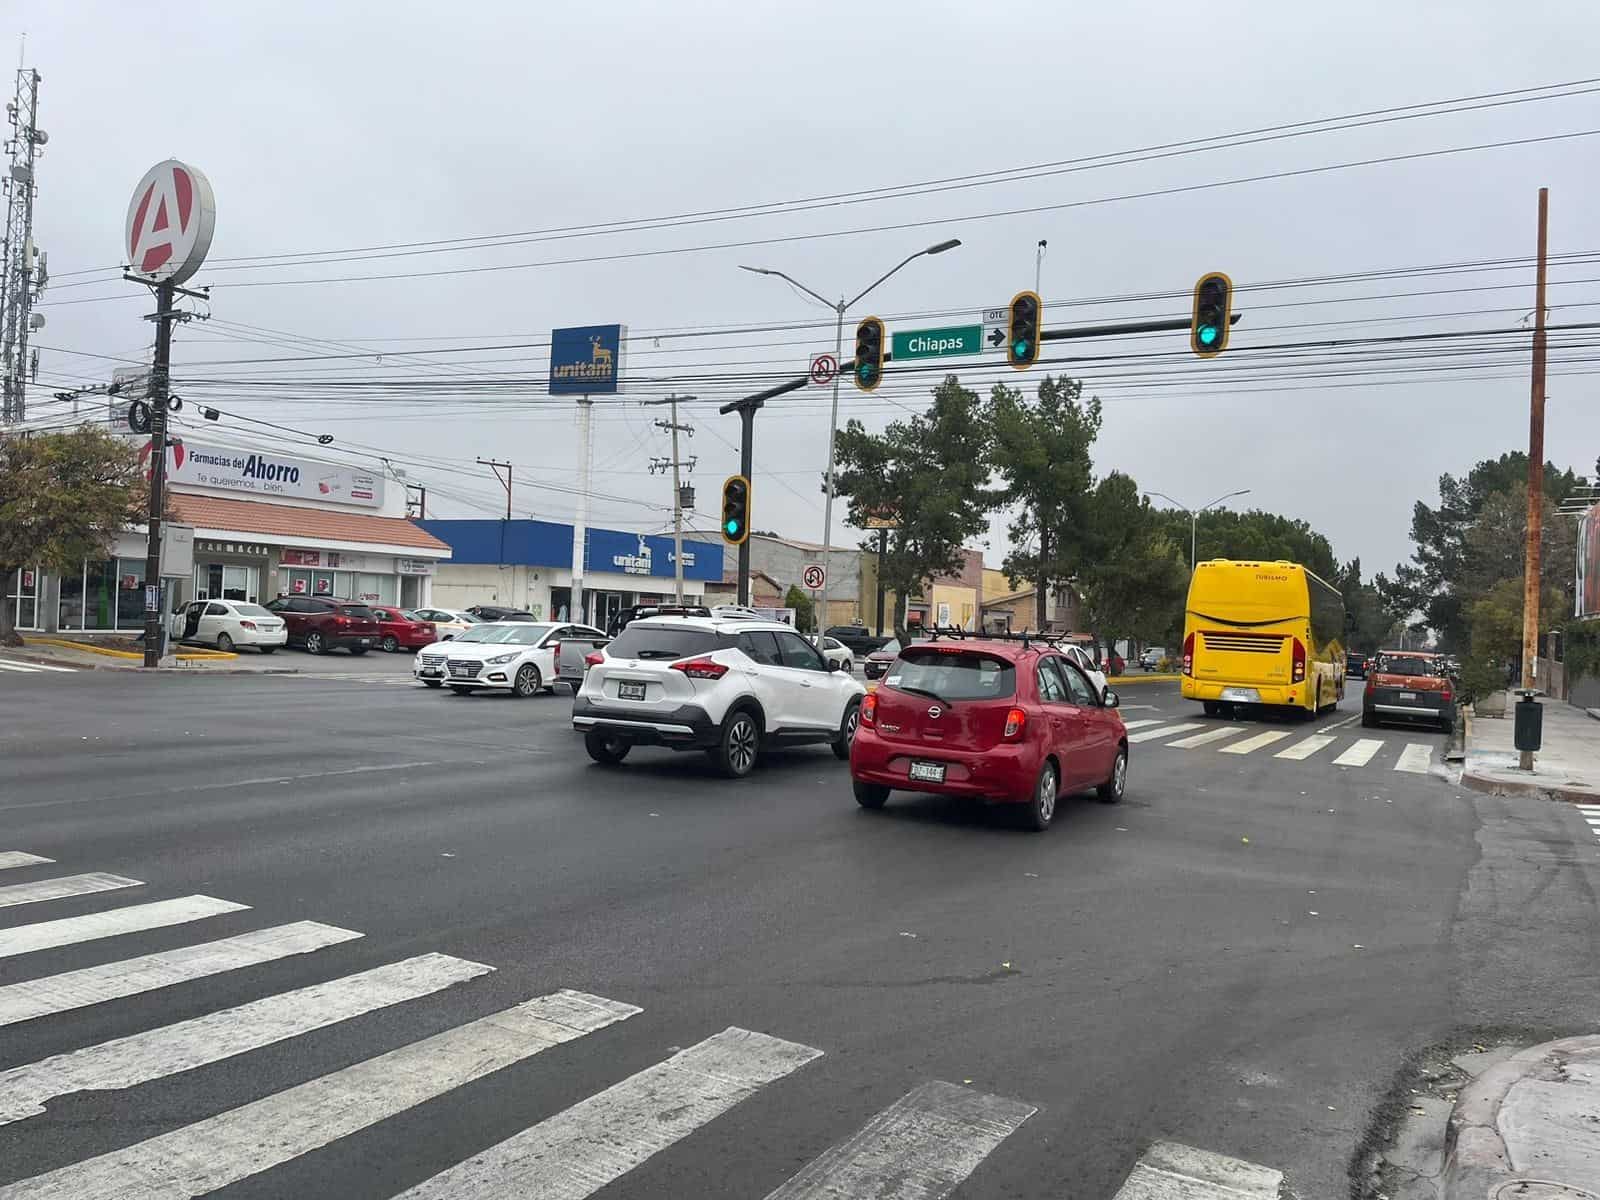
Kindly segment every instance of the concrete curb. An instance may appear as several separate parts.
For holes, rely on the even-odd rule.
[[[141,665],[126,665],[107,663],[69,661],[37,654],[31,655],[13,648],[6,648],[7,655],[15,660],[44,666],[67,667],[75,671],[100,671],[134,673],[184,674],[194,676],[219,676],[302,675],[301,668],[215,668],[200,666],[173,666],[157,668],[155,672],[149,672]]]
[[[143,652],[124,651],[91,643],[44,637],[25,638],[24,644],[34,644],[61,647],[77,653],[85,653],[143,662]],[[183,661],[233,660],[239,656],[231,652],[195,650],[174,652],[174,658]]]
[[[1517,781],[1505,780],[1475,771],[1469,767],[1462,772],[1461,785],[1484,794],[1499,796],[1529,795],[1551,800],[1573,803],[1600,801],[1600,789],[1583,786],[1571,786],[1533,781]]]
[[[1587,1035],[1544,1043],[1522,1051],[1482,1072],[1460,1092],[1447,1125],[1444,1166],[1440,1176],[1440,1200],[1478,1200],[1491,1194],[1491,1187],[1520,1177],[1512,1167],[1498,1124],[1501,1107],[1514,1084],[1541,1075],[1554,1075],[1560,1067],[1552,1058],[1559,1054],[1600,1053],[1600,1035]]]

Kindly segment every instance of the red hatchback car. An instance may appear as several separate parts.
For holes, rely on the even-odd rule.
[[[1129,740],[1112,690],[1100,698],[1084,673],[1050,645],[1036,640],[963,638],[922,643],[905,648],[876,691],[864,699],[849,761],[855,797],[864,808],[882,808],[892,790],[932,793],[1021,806],[1029,827],[1042,832],[1053,822],[1059,796],[1095,788],[1103,802],[1116,803],[1125,793]]]
[[[387,653],[404,649],[414,650],[430,645],[439,640],[435,624],[419,617],[409,611],[390,606],[372,605],[371,607],[379,625],[379,644]]]

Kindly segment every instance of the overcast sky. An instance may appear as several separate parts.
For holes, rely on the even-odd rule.
[[[826,295],[854,294],[908,253],[950,236],[963,247],[912,263],[857,308],[902,329],[959,322],[1033,284],[1039,239],[1047,326],[1188,313],[1187,291],[1206,269],[1229,271],[1243,318],[1223,359],[1192,359],[1184,333],[1051,346],[1107,405],[1095,462],[1194,505],[1248,486],[1246,502],[1306,520],[1372,571],[1407,557],[1410,507],[1443,473],[1527,444],[1526,353],[1467,356],[1482,340],[1388,348],[1265,352],[1266,345],[1511,326],[1532,309],[1537,187],[1551,187],[1551,253],[1596,253],[1551,267],[1553,323],[1600,315],[1600,137],[1575,138],[1146,197],[1133,194],[1367,159],[1600,129],[1598,93],[802,211],[353,261],[299,263],[304,253],[539,232],[806,199],[1104,155],[1330,117],[1600,76],[1600,9],[1591,0],[1522,4],[1447,2],[1014,4],[932,3],[473,5],[284,2],[268,6],[11,2],[0,35],[43,75],[36,235],[52,270],[33,416],[61,412],[49,394],[147,356],[149,294],[117,276],[131,188],[156,160],[178,156],[208,173],[219,210],[210,263],[193,282],[214,284],[210,321],[180,327],[173,356],[178,391],[231,414],[189,438],[283,450],[287,437],[231,413],[334,436],[346,453],[384,453],[430,490],[430,515],[484,515],[502,502],[481,455],[515,462],[517,513],[570,520],[577,450],[573,405],[543,391],[550,328],[617,320],[631,327],[627,374],[648,381],[596,409],[595,523],[654,532],[670,522],[668,484],[645,468],[668,444],[636,401],[690,392],[701,512],[737,463],[738,423],[714,405],[805,367],[810,351],[832,348],[832,314],[776,280],[738,271],[741,262],[784,270]],[[769,405],[757,420],[755,526],[820,541],[829,393],[815,389]],[[1589,472],[1600,449],[1600,415],[1582,333],[1553,355],[1546,446],[1554,461]],[[876,426],[923,404],[934,375],[893,376],[873,398],[846,388],[840,411]],[[1510,269],[1326,282],[1331,275],[1509,259]],[[1037,382],[989,359],[949,363],[973,384]],[[291,281],[454,271],[362,282]],[[650,254],[732,241],[762,245]],[[765,332],[665,335],[775,325]],[[855,542],[838,506],[835,538]],[[1004,555],[1000,520],[986,557]]]

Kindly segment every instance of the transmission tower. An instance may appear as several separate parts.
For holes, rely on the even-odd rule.
[[[35,165],[48,136],[37,124],[40,75],[30,67],[17,70],[15,96],[6,106],[10,128],[4,147],[10,164],[0,184],[6,197],[6,219],[0,265],[0,372],[0,419],[18,423],[26,417],[26,384],[38,376],[37,350],[29,360],[28,341],[31,333],[44,325],[44,316],[32,312],[35,299],[48,281],[47,258],[33,243],[33,213],[36,194]]]

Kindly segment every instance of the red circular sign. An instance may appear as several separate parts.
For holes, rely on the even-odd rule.
[[[813,357],[810,369],[810,379],[814,385],[824,385],[831,382],[838,374],[838,361],[832,354],[820,354]]]
[[[125,225],[125,246],[132,272],[148,279],[181,283],[197,271],[207,255],[214,232],[216,206],[208,180],[196,167],[169,159],[148,170],[133,193]]]
[[[811,590],[820,590],[824,585],[826,577],[824,569],[821,565],[807,565],[803,571],[802,580],[805,587]]]

